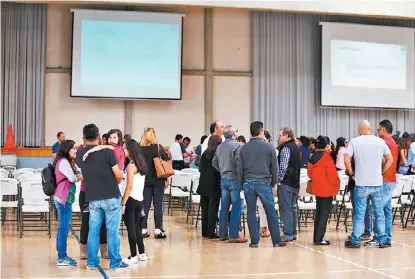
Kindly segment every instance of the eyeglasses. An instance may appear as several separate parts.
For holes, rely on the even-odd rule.
[[[384,129],[385,128],[378,128],[377,130],[378,132]]]

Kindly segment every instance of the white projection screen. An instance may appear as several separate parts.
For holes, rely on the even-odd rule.
[[[406,28],[326,22],[321,22],[322,28],[322,69],[321,106],[332,107],[373,108],[400,109],[415,109],[415,103],[414,82],[415,78],[414,67],[415,60],[414,55],[414,29]]]
[[[72,73],[71,80],[71,97],[134,99],[150,99],[181,100],[182,40],[182,25],[184,14],[123,11],[73,9]]]

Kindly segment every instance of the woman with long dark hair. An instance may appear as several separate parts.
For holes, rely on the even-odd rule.
[[[75,163],[76,154],[76,150],[74,142],[70,140],[66,140],[60,143],[58,152],[54,161],[56,182],[56,188],[54,196],[54,201],[59,217],[59,221],[56,239],[56,245],[58,254],[57,265],[60,266],[77,266],[77,261],[71,258],[67,255],[67,238],[70,228],[72,213],[72,205],[75,200],[76,187],[75,183],[79,181],[83,180],[80,170]]]
[[[407,162],[408,153],[410,145],[409,144],[409,139],[407,138],[400,138],[399,141],[398,148],[399,152],[398,163],[398,173],[405,175],[407,175],[410,167],[406,166]]]
[[[333,154],[333,160],[335,161],[337,170],[346,170],[346,168],[344,162],[344,156],[347,150],[346,145],[346,139],[342,137],[339,137],[336,141],[336,146],[335,150]]]
[[[138,260],[147,262],[148,258],[145,252],[140,218],[141,216],[145,176],[148,171],[145,160],[139,149],[138,142],[132,139],[128,139],[123,145],[124,152],[126,156],[130,161],[130,162],[126,168],[127,178],[126,187],[122,201],[122,205],[123,219],[128,231],[128,237],[130,249],[130,256],[123,261],[129,264],[138,263]],[[139,255],[137,258],[137,248],[138,247]]]
[[[202,213],[202,236],[211,239],[217,239],[220,237],[215,232],[215,230],[218,218],[218,212],[221,194],[221,189],[220,182],[221,178],[220,174],[212,165],[212,161],[218,145],[222,143],[222,140],[220,136],[213,135],[209,138],[208,147],[202,155],[200,166],[200,178],[197,192],[201,197],[200,202]]]

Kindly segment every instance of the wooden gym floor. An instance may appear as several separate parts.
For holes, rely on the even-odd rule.
[[[245,279],[250,278],[280,278],[317,279],[334,278],[338,279],[355,278],[373,279],[378,278],[415,278],[415,227],[410,227],[404,232],[398,224],[393,227],[393,247],[388,249],[368,248],[346,250],[343,245],[347,235],[344,230],[336,231],[330,223],[326,237],[333,242],[330,247],[315,246],[311,244],[313,227],[303,228],[296,243],[291,243],[285,248],[272,248],[270,238],[262,239],[258,249],[249,248],[247,244],[232,244],[202,239],[200,229],[186,223],[185,216],[175,212],[175,217],[165,216],[164,225],[168,234],[167,240],[157,240],[150,238],[145,240],[146,251],[150,261],[132,266],[130,270],[118,271],[109,271],[107,259],[101,262],[102,271],[86,271],[86,261],[79,261],[79,247],[76,239],[72,235],[68,239],[68,254],[78,260],[78,267],[57,267],[55,246],[56,224],[54,224],[51,239],[43,232],[25,232],[23,239],[18,238],[14,223],[6,223],[1,230],[1,278],[159,278],[208,278],[212,279],[233,278]],[[121,241],[121,254],[124,258],[129,255],[127,232],[123,233]]]

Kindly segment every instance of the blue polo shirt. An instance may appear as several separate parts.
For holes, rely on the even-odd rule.
[[[52,153],[55,154],[58,152],[59,146],[59,142],[56,142],[52,147]]]

